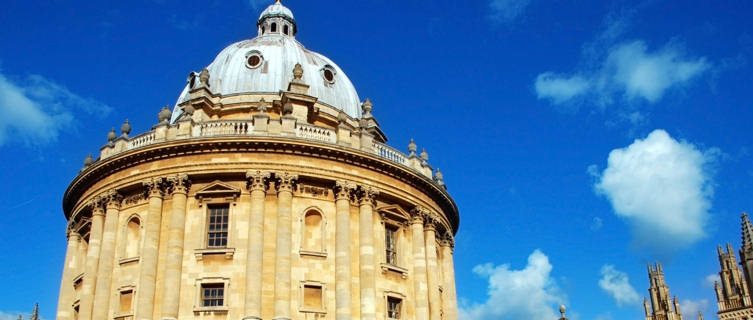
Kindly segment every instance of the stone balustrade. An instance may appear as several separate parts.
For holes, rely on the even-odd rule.
[[[170,124],[163,122],[157,125],[150,131],[130,138],[124,135],[110,142],[101,148],[101,153],[98,160],[102,160],[124,152],[149,146],[158,143],[175,140],[233,136],[282,136],[288,138],[305,140],[349,147],[370,153],[399,165],[410,168],[437,183],[442,182],[434,177],[432,169],[427,162],[414,154],[408,155],[388,145],[375,141],[369,141],[366,145],[349,136],[358,135],[357,131],[343,136],[339,131],[333,129],[295,121],[292,126],[285,125],[285,120],[265,118],[258,126],[254,123],[260,119],[226,120],[211,120],[200,122],[195,122],[191,120]],[[348,137],[347,141],[342,137]]]

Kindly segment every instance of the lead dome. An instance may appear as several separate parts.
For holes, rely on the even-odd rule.
[[[310,86],[308,94],[317,98],[318,102],[343,111],[352,118],[360,118],[362,114],[358,93],[349,78],[335,62],[323,55],[307,49],[295,39],[297,28],[293,14],[290,10],[277,1],[262,12],[257,23],[258,34],[255,38],[236,42],[224,48],[206,68],[209,76],[209,88],[212,93],[222,96],[229,96],[241,94],[269,94],[287,90],[289,82],[293,77],[293,68],[299,63],[303,69],[303,82]],[[189,75],[188,82],[179,97],[173,112],[173,121],[179,117],[182,112],[177,106],[189,99],[189,92],[198,80],[198,73],[194,72]]]

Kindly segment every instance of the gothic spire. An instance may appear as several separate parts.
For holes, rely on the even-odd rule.
[[[748,217],[747,213],[743,213],[742,216],[742,246],[743,250],[749,249],[753,249],[753,226],[750,221]]]

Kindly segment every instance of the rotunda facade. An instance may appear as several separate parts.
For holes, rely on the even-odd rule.
[[[278,1],[259,15],[257,37],[227,46],[202,72],[191,72],[174,108],[165,107],[158,113],[158,123],[148,132],[131,136],[130,125],[126,120],[119,135],[113,129],[96,159],[89,157],[64,194],[63,207],[67,222],[68,243],[56,319],[423,319],[457,319],[453,256],[454,237],[459,225],[459,213],[439,173],[428,164],[428,154],[411,141],[406,154],[387,145],[387,139],[374,117],[370,100],[361,102],[352,83],[336,64],[324,56],[306,49],[295,38],[298,29],[292,12]]]

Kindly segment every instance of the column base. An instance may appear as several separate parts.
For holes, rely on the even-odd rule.
[[[271,320],[291,320],[291,318],[287,317],[276,317]]]
[[[162,317],[161,320],[177,320],[177,318],[169,317]]]
[[[262,320],[262,318],[258,316],[247,316],[243,318],[241,319],[243,320]]]

